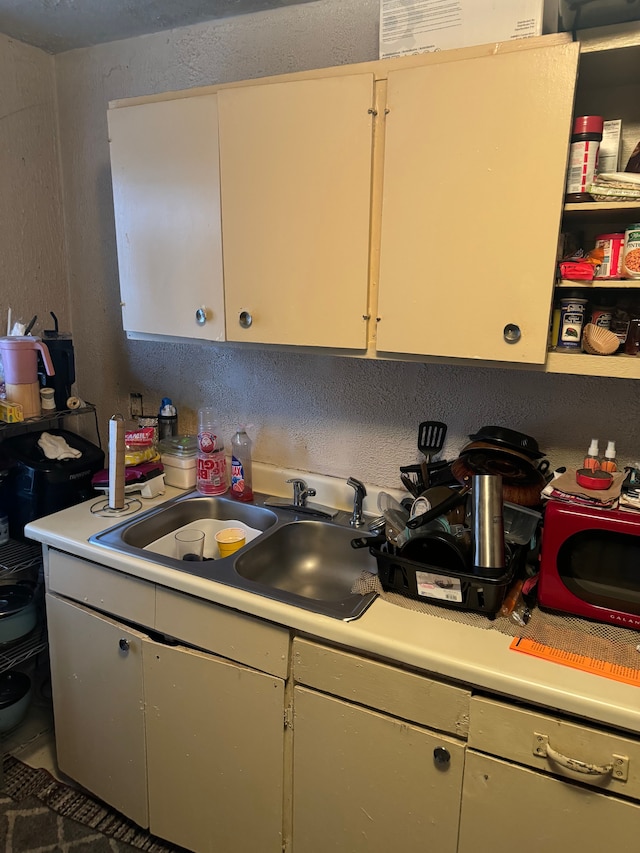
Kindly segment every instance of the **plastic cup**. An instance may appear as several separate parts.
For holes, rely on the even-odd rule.
[[[246,539],[244,530],[239,528],[225,528],[216,533],[215,538],[221,558],[229,556],[244,546]]]
[[[175,534],[176,555],[177,559],[188,561],[203,561],[205,533],[198,529],[191,528],[178,531]]]

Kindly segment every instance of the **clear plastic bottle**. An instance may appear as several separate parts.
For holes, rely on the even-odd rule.
[[[603,471],[610,473],[615,473],[617,470],[615,441],[608,441],[607,447],[602,461],[600,466]]]
[[[232,440],[231,485],[231,497],[239,501],[248,502],[253,501],[252,480],[252,466],[251,451],[252,443],[243,424],[239,426]]]
[[[199,410],[197,469],[197,490],[204,495],[220,495],[225,493],[228,489],[226,456],[224,450],[224,443],[215,416],[215,411],[211,408],[204,408]]]
[[[588,450],[583,462],[583,468],[597,471],[600,467],[599,450],[598,439],[592,439]]]

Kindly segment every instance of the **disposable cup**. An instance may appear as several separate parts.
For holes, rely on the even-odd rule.
[[[225,528],[216,533],[215,538],[221,558],[229,556],[241,548],[245,543],[245,531],[240,528]]]
[[[192,528],[188,528],[175,533],[175,537],[176,555],[177,559],[189,561],[203,561],[205,534],[202,530]]]

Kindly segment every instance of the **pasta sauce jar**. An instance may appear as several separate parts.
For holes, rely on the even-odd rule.
[[[606,279],[618,279],[622,277],[622,262],[625,237],[625,233],[611,233],[598,235],[595,241],[595,248],[601,248],[604,253],[603,261],[599,268],[595,279],[601,280]]]
[[[640,223],[635,223],[628,226],[625,233],[625,237],[622,267],[622,274],[625,279],[640,279]]]

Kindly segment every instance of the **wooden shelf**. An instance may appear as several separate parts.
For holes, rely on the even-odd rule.
[[[572,223],[579,222],[615,223],[619,222],[624,224],[640,220],[640,200],[629,202],[589,202],[564,204],[564,220]]]
[[[547,373],[556,373],[629,379],[640,380],[640,357],[621,354],[609,356],[595,356],[580,352],[575,353],[550,351],[548,354],[545,369]]]
[[[619,279],[613,280],[614,279],[596,280],[590,281],[574,281],[564,280],[556,284],[556,289],[573,289],[582,288],[586,291],[596,289],[636,289],[640,288],[640,279],[636,280]]]

